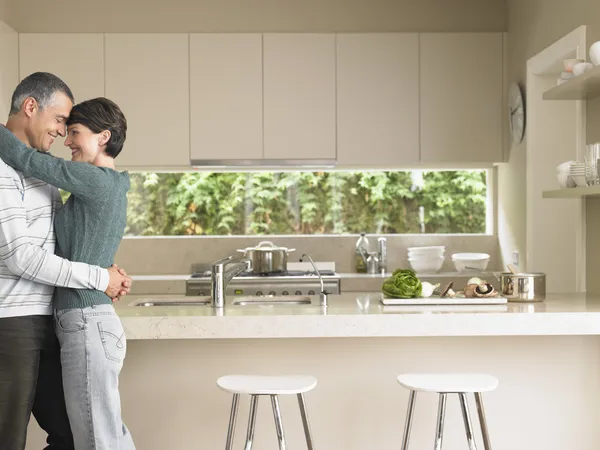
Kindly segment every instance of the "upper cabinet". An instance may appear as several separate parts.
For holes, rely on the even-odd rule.
[[[263,40],[264,94],[264,159],[293,159],[334,160],[336,156],[336,123],[335,34],[265,34]]]
[[[339,34],[337,38],[337,104],[338,164],[362,166],[401,165],[419,162],[419,55],[418,34],[385,33],[379,34],[364,34]]]
[[[190,168],[190,159],[200,165],[233,165],[242,160],[252,164],[298,161],[298,167],[304,163],[335,160],[340,168],[456,167],[463,163],[487,165],[503,161],[503,128],[506,108],[503,103],[503,33],[237,33],[165,34],[19,34],[18,61],[21,79],[35,71],[52,71],[71,86],[76,102],[104,95],[119,104],[128,119],[127,139],[117,166],[133,170],[174,169]],[[0,42],[0,52],[8,54],[2,61],[10,61],[11,41],[17,36],[0,30],[8,40]],[[0,105],[7,109],[13,86],[2,86]],[[53,154],[71,158],[60,140],[53,148]],[[10,64],[0,65],[1,81],[10,79]]]
[[[104,84],[104,36],[100,34],[67,34],[44,33],[40,34],[19,34],[19,68],[20,80],[34,72],[40,71],[53,73],[62,79],[72,90],[76,103],[105,95]],[[52,154],[67,159],[71,158],[70,150],[64,146],[64,137],[56,140],[51,149]]]
[[[436,34],[420,34],[421,161],[428,163],[459,162],[502,162],[503,150],[503,39],[501,33],[434,33]]]
[[[117,103],[123,111],[128,121],[127,139],[122,153],[117,160],[117,164],[128,168],[145,167],[178,167],[189,166],[190,154],[190,138],[189,115],[190,110],[189,93],[188,34],[105,34],[106,67],[105,76],[106,96]],[[76,59],[74,64],[79,64]]]
[[[261,159],[263,155],[263,91],[262,34],[191,34],[190,39],[190,66],[191,160]]]

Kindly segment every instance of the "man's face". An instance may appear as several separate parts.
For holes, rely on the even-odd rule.
[[[73,106],[73,104],[67,95],[61,92],[57,92],[54,97],[54,101],[44,109],[40,110],[37,103],[33,106],[31,112],[28,132],[28,136],[31,146],[41,151],[48,152],[55,139],[59,136],[66,136],[66,121]]]

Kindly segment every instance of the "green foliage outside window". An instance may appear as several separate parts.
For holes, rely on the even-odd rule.
[[[127,235],[149,236],[158,235],[254,235],[277,234],[335,234],[367,232],[388,234],[423,233],[486,233],[487,174],[485,170],[467,171],[429,171],[416,178],[409,171],[397,172],[275,172],[226,173],[191,172],[187,173],[131,173],[132,186],[129,195]]]

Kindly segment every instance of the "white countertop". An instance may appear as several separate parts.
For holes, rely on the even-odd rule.
[[[369,337],[474,336],[557,335],[600,335],[600,297],[581,294],[550,294],[544,302],[534,303],[511,303],[492,307],[486,312],[470,306],[444,307],[388,307],[380,304],[381,293],[347,293],[330,296],[330,307],[324,310],[318,306],[318,298],[313,298],[313,306],[280,305],[276,306],[227,306],[220,311],[207,306],[163,306],[143,307],[129,305],[142,300],[162,299],[191,300],[195,298],[181,295],[148,295],[130,296],[116,305],[116,309],[123,322],[128,339],[195,339]]]

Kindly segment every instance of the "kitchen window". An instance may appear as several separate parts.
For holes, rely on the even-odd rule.
[[[361,232],[381,234],[490,234],[489,170],[414,170],[409,171],[242,172],[131,173],[132,186],[128,196],[128,219],[126,231],[127,236],[226,235],[272,235],[355,234]]]

